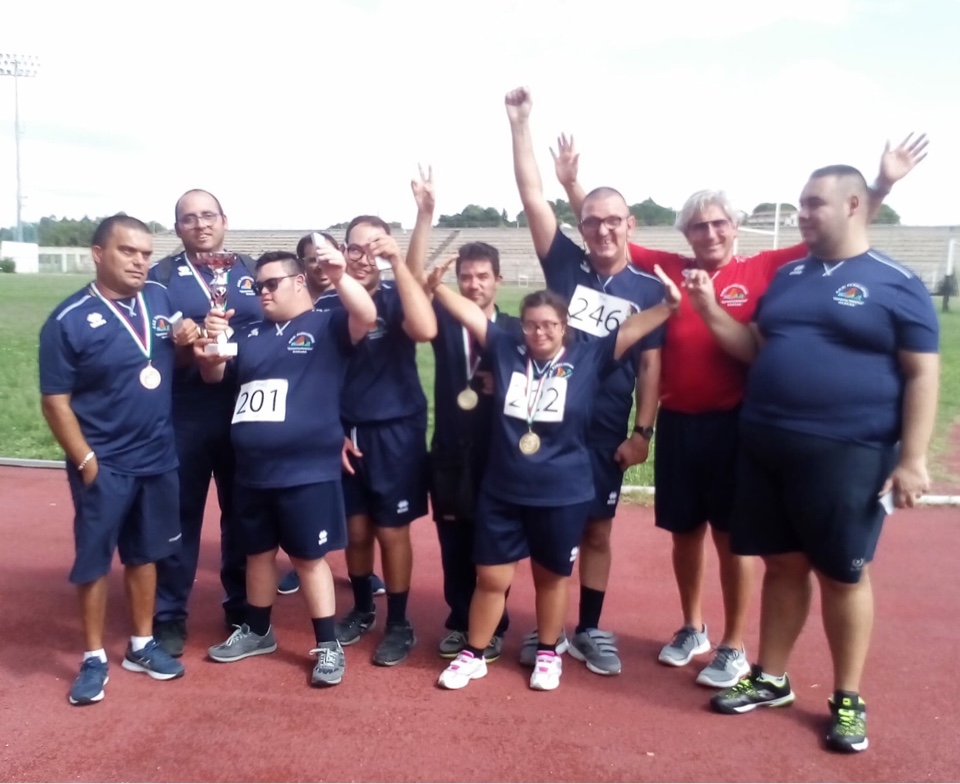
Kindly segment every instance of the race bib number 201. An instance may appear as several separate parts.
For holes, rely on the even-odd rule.
[[[286,415],[286,399],[288,388],[288,381],[284,379],[270,379],[258,381],[249,382],[241,386],[236,402],[232,423],[253,422],[284,422]]]
[[[618,327],[627,317],[638,312],[639,308],[627,300],[579,285],[575,289],[569,305],[568,322],[570,326],[597,337],[604,337]]]
[[[550,377],[533,384],[543,384],[543,390],[540,396],[533,419],[536,422],[563,422],[568,379],[560,377]],[[526,421],[528,416],[528,400],[526,384],[527,380],[525,374],[514,372],[511,379],[504,402],[504,414],[513,417]]]

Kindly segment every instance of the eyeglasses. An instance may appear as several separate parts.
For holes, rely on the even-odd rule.
[[[315,266],[320,263],[320,259],[314,255],[309,257],[304,257],[300,259],[305,265],[310,266]]]
[[[263,281],[255,282],[252,287],[253,291],[257,296],[261,296],[265,290],[270,293],[276,292],[282,280],[288,278],[297,277],[298,273],[278,277],[270,278]]]
[[[213,226],[222,214],[208,211],[198,214],[189,214],[181,216],[177,222],[183,226],[189,228],[195,227],[201,223],[205,226]]]
[[[711,227],[718,233],[723,233],[729,230],[731,225],[729,220],[725,219],[718,219],[710,221],[704,221],[692,224],[688,227],[687,231],[692,234],[703,235],[708,233]]]
[[[373,264],[374,262],[369,258],[366,247],[355,244],[350,244],[345,247],[344,254],[348,262],[357,263],[364,261],[368,264]]]
[[[560,322],[555,321],[533,322],[524,321],[522,324],[522,330],[525,335],[530,335],[535,334],[538,330],[547,335],[553,334],[560,326]]]
[[[580,225],[585,231],[594,232],[598,231],[601,225],[612,231],[620,227],[623,222],[626,218],[616,215],[612,215],[602,218],[594,216],[585,218],[580,221]]]

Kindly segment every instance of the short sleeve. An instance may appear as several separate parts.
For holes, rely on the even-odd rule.
[[[768,282],[772,279],[778,270],[785,265],[802,259],[809,255],[809,251],[804,242],[787,248],[764,251],[749,259],[749,263],[762,267],[764,276]]]
[[[576,286],[576,275],[580,265],[584,259],[583,250],[578,246],[558,228],[547,255],[540,260],[547,287],[557,293],[567,298],[571,297]]]
[[[51,316],[41,329],[39,351],[39,370],[40,390],[43,395],[67,394],[73,391],[76,378],[77,362],[75,352],[67,339],[63,323]]]
[[[907,280],[906,285],[900,287],[894,311],[897,345],[897,349],[921,353],[937,353],[939,349],[939,322],[929,293],[918,277],[914,276]]]
[[[666,270],[668,266],[678,264],[682,267],[685,263],[683,257],[679,254],[651,249],[630,243],[628,247],[631,263],[635,266],[650,274],[654,274],[654,266],[659,265]]]

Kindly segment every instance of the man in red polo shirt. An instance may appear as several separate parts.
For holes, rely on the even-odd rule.
[[[751,559],[734,555],[730,550],[729,529],[734,496],[739,413],[748,367],[722,350],[686,297],[676,315],[667,323],[665,344],[662,351],[657,449],[654,468],[656,525],[671,532],[673,540],[673,565],[679,591],[684,624],[660,653],[659,661],[670,666],[686,666],[694,656],[711,651],[707,627],[702,618],[701,601],[705,536],[709,522],[718,554],[725,615],[724,633],[711,662],[698,675],[697,684],[722,689],[736,684],[749,670],[743,639],[753,568]],[[735,209],[725,192],[705,190],[693,194],[684,204],[675,224],[689,242],[694,257],[630,245],[632,263],[649,273],[657,263],[680,286],[691,269],[704,269],[711,275],[718,302],[732,319],[747,324],[752,318],[759,299],[780,266],[808,255],[804,243],[747,257],[734,255],[734,246],[743,213]],[[927,137],[910,135],[894,150],[887,144],[881,157],[880,172],[870,194],[870,217],[874,216],[893,185],[926,156]],[[555,155],[557,177],[566,190],[574,213],[578,215],[585,193],[577,181],[578,157],[571,140],[561,135]]]

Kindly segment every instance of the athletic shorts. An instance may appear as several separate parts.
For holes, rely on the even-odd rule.
[[[481,566],[514,563],[527,557],[557,575],[570,576],[578,554],[591,502],[555,507],[520,505],[498,499],[481,490],[478,502],[474,533],[474,563]]]
[[[355,474],[342,474],[343,491],[347,517],[367,513],[378,527],[402,527],[427,514],[427,480],[426,419],[420,415],[406,419],[347,426],[347,433],[363,456],[350,458]]]
[[[282,488],[254,488],[239,484],[235,486],[235,508],[238,521],[240,543],[246,555],[257,555],[280,547],[291,557],[307,560],[321,559],[329,552],[344,549],[346,545],[346,524],[342,491],[339,480]]]
[[[657,444],[654,465],[656,527],[678,534],[692,532],[708,522],[718,531],[730,531],[736,485],[736,465],[739,434],[739,407],[728,411],[692,414],[676,412],[661,408],[657,420]]]
[[[616,514],[619,502],[624,473],[613,457],[621,442],[610,445],[588,444],[595,490],[595,498],[588,506],[587,520],[603,520],[612,519]]]
[[[153,563],[176,552],[181,546],[178,473],[176,469],[158,475],[138,476],[116,473],[106,466],[100,466],[96,477],[89,486],[84,485],[79,471],[68,465],[67,475],[75,510],[74,526],[75,560],[68,579],[75,584],[88,584],[110,572],[114,552],[119,552],[121,563],[132,566]]]
[[[743,555],[772,555],[800,552],[807,556],[814,568],[829,578],[842,583],[858,583],[864,565],[873,559],[885,515],[877,495],[897,461],[897,448],[888,446],[875,448],[744,422],[741,426],[740,455],[738,463],[737,492],[731,536],[732,552]]]

